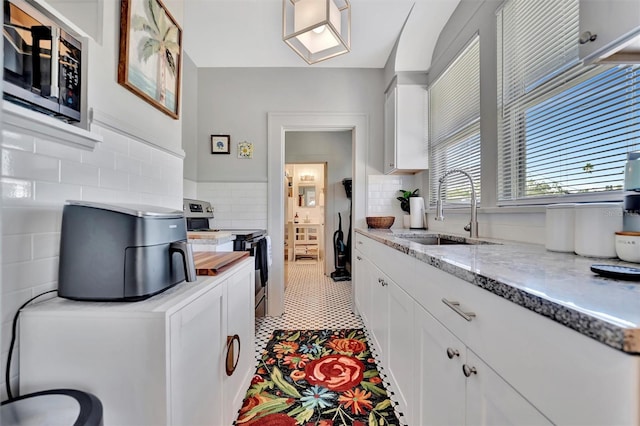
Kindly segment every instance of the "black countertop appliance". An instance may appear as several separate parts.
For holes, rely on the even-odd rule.
[[[130,301],[141,300],[163,291],[185,280],[196,281],[196,274],[191,247],[187,242],[186,227],[183,212],[154,206],[127,204],[107,204],[79,201],[67,201],[63,210],[60,251],[58,294],[62,297],[77,300],[112,301]]]

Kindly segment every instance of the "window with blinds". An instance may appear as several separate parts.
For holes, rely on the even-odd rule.
[[[497,16],[498,46],[498,198],[501,204],[550,203],[549,197],[569,196],[574,197],[585,196],[597,199],[622,189],[626,153],[640,148],[640,67],[636,65],[612,66],[597,65],[583,66],[578,58],[578,29],[579,0],[542,0],[534,2],[521,0],[508,0]]]
[[[480,146],[479,43],[479,39],[477,35],[456,59],[429,88],[429,114],[430,200],[430,205],[435,205],[438,195],[438,180],[449,169],[462,169],[472,176],[478,200],[480,200]],[[442,186],[442,201],[450,205],[461,204],[470,204],[471,188],[467,178],[459,173],[447,177]]]

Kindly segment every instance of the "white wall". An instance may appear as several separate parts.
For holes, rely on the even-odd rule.
[[[89,200],[110,203],[115,202],[140,203],[182,209],[183,175],[181,140],[181,121],[172,119],[117,84],[119,21],[119,1],[104,0],[102,44],[90,40],[88,96],[88,108],[94,108],[100,121],[93,121],[91,131],[101,134],[105,139],[93,151],[73,147],[46,140],[2,130],[2,167],[0,181],[2,188],[2,244],[1,319],[2,383],[1,397],[5,400],[4,373],[10,338],[11,321],[19,306],[34,295],[57,287],[58,259],[62,209],[66,199]],[[182,16],[182,0],[165,2],[179,21]],[[11,380],[15,394],[19,374],[18,355],[15,351]]]

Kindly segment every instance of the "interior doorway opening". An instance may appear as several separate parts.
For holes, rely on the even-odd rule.
[[[333,237],[339,226],[339,217],[341,217],[343,233],[347,234],[350,223],[351,201],[347,196],[342,181],[353,177],[353,129],[337,129],[335,130],[324,130],[286,131],[284,136],[285,144],[285,179],[288,172],[291,176],[293,198],[289,198],[288,185],[285,189],[285,233],[294,239],[285,239],[285,246],[292,249],[298,238],[303,242],[297,254],[294,250],[290,259],[304,261],[304,239],[314,227],[310,225],[304,225],[305,221],[314,221],[322,211],[324,221],[319,229],[319,261],[322,273],[328,277],[335,270],[334,247]],[[305,191],[310,189],[315,191],[316,207],[305,208],[304,203]],[[317,184],[316,176],[323,172],[323,185]],[[298,212],[298,223],[303,226],[294,227],[295,216]],[[285,286],[287,280],[285,275]]]

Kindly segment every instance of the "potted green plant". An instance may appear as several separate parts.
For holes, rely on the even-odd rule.
[[[402,193],[401,197],[400,195],[397,199],[400,203],[401,210],[407,214],[403,218],[403,226],[406,228],[410,227],[410,198],[419,196],[419,189],[415,189],[414,191],[402,190],[402,189],[398,191]]]

